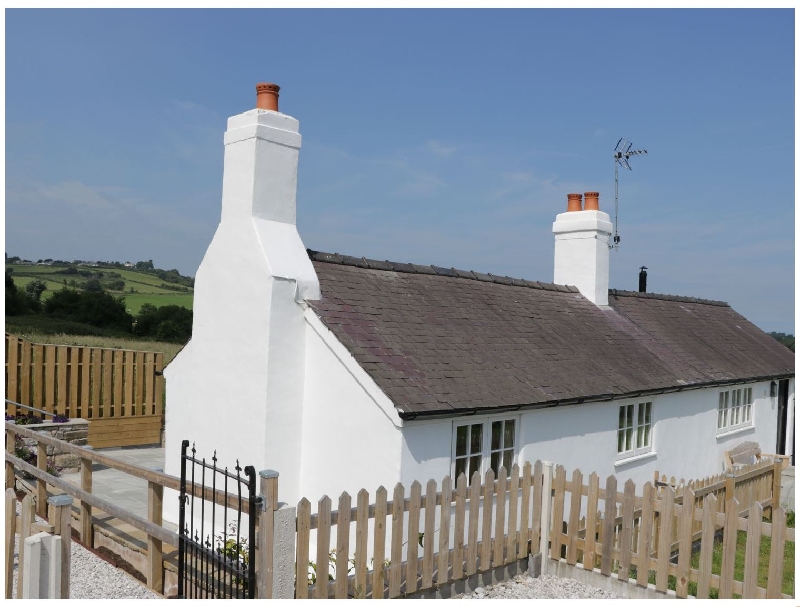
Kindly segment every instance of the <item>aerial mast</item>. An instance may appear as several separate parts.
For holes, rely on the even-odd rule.
[[[629,157],[647,154],[647,150],[643,149],[639,150],[632,150],[633,144],[624,138],[620,138],[614,150],[615,170],[615,232],[613,238],[613,244],[609,244],[609,248],[618,248],[621,239],[618,232],[618,168],[620,165],[629,170],[633,170],[628,161]]]

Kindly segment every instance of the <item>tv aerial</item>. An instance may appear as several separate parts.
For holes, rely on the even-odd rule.
[[[613,244],[609,244],[609,248],[617,248],[621,239],[618,233],[618,170],[619,166],[632,170],[628,160],[634,156],[643,155],[647,154],[647,150],[643,149],[639,150],[632,150],[633,144],[624,138],[620,138],[616,145],[614,152],[615,168],[615,232],[613,238]]]

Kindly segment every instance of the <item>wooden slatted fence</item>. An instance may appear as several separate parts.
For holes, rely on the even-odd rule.
[[[495,482],[493,471],[489,470],[483,479],[476,472],[469,483],[462,473],[454,483],[446,476],[440,484],[430,479],[424,487],[416,480],[408,489],[399,483],[394,488],[389,502],[386,488],[379,487],[372,504],[367,490],[358,491],[355,508],[348,493],[341,494],[336,511],[331,511],[331,499],[326,495],[317,503],[317,514],[312,514],[311,502],[304,498],[297,506],[296,598],[392,598],[410,594],[511,563],[538,551],[541,529],[534,505],[541,511],[542,489],[542,462],[513,467],[509,476],[502,467]]]
[[[154,352],[32,343],[16,336],[6,334],[6,399],[70,418],[83,418],[89,420],[89,444],[96,448],[159,443],[162,423],[162,404],[164,387],[163,368],[163,354]],[[7,413],[14,415],[26,410],[7,404]]]
[[[584,485],[581,472],[576,470],[568,481],[565,469],[559,465],[554,473],[553,520],[549,557],[607,576],[615,574],[623,581],[633,578],[638,586],[654,585],[656,590],[665,593],[673,585],[677,597],[686,598],[690,593],[700,598],[708,598],[712,590],[721,598],[794,598],[781,591],[786,543],[794,541],[794,528],[786,528],[786,513],[779,505],[779,490],[774,490],[774,475],[780,476],[780,462],[766,465],[746,467],[724,478],[678,485],[677,489],[667,482],[656,487],[648,481],[638,496],[633,482],[629,480],[619,488],[615,476],[609,476],[603,489],[594,473]],[[745,534],[744,568],[737,574],[737,544],[742,542],[741,534]],[[759,559],[763,568],[768,564],[768,582],[758,581]],[[717,553],[721,552],[721,565],[714,564],[715,541]],[[764,522],[765,507],[771,510],[772,522]]]

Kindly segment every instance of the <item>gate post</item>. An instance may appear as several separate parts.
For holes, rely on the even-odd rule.
[[[73,498],[66,494],[62,494],[49,497],[47,501],[50,506],[52,506],[50,522],[54,527],[54,534],[61,536],[61,593],[62,598],[69,598],[69,588],[71,553],[71,511]]]
[[[273,595],[273,569],[274,519],[278,504],[278,488],[279,472],[272,470],[263,470],[259,472],[260,478],[260,492],[262,499],[262,509],[259,513],[258,529],[259,528],[256,565],[257,585],[256,599],[271,599]]]

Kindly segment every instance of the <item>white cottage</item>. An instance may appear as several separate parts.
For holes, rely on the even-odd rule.
[[[285,502],[393,485],[539,459],[644,483],[657,471],[688,479],[717,473],[722,470],[723,452],[745,440],[756,440],[765,451],[793,452],[794,355],[722,302],[608,289],[610,217],[599,209],[598,193],[570,194],[567,212],[556,215],[554,284],[437,267],[365,259],[306,250],[295,227],[297,167],[301,139],[297,120],[278,111],[278,86],[259,84],[257,108],[228,119],[225,148],[221,221],[196,276],[193,338],[167,368],[166,473],[179,475],[180,441],[190,439],[202,455],[215,450],[224,466],[240,462],[280,472],[280,499]]]

